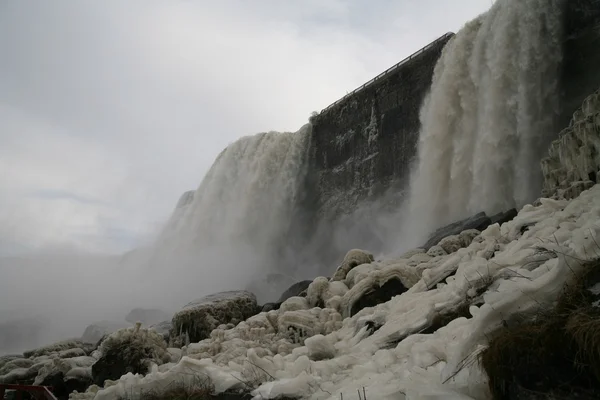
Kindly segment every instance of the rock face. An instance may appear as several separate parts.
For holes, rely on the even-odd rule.
[[[559,134],[559,138],[551,143],[548,156],[541,161],[544,181],[543,197],[571,199],[578,196],[583,190],[587,190],[597,182],[600,168],[600,89],[584,100],[583,104],[573,115],[570,125]]]
[[[180,311],[173,316],[172,323],[171,337],[177,337],[183,334],[187,334],[192,342],[197,342],[209,336],[211,331],[218,327],[219,325],[231,323],[236,324],[256,314],[260,311],[258,307],[255,295],[247,291],[230,291],[213,294],[194,301],[188,304]]]
[[[431,84],[434,68],[443,48],[452,35],[448,35],[440,38],[397,68],[382,76],[363,89],[343,99],[323,111],[313,119],[314,164],[318,179],[319,207],[324,214],[331,216],[354,211],[359,203],[370,197],[378,195],[395,184],[404,186],[402,181],[407,177],[410,162],[415,155],[420,126],[419,113],[422,102]]]
[[[134,324],[137,322],[141,322],[144,326],[148,326],[156,324],[171,319],[171,315],[164,311],[157,309],[149,309],[137,308],[130,311],[125,318],[126,321]]]

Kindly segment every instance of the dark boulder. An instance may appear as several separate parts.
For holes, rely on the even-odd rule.
[[[100,346],[100,358],[92,366],[91,371],[93,382],[99,386],[103,386],[106,379],[115,380],[130,372],[134,374],[146,374],[149,370],[151,363],[155,363],[160,365],[170,360],[170,356],[167,350],[167,345],[162,336],[152,330],[140,330],[138,325],[136,328],[123,329],[107,337]]]
[[[504,212],[501,212],[490,217],[491,221],[491,225],[497,223],[501,225],[512,220],[518,215],[518,211],[514,208]]]
[[[80,393],[84,393],[93,383],[91,376],[67,376],[63,379],[64,383],[65,391],[67,394],[67,398],[70,393],[76,391]]]
[[[294,284],[287,289],[280,297],[277,302],[281,303],[290,298],[291,297],[299,296],[303,292],[305,291],[312,282],[312,280],[304,280]]]
[[[353,316],[363,309],[369,307],[373,307],[379,304],[385,303],[397,295],[400,295],[408,290],[399,279],[392,278],[383,284],[384,285],[374,287],[361,296],[351,307],[351,316]]]
[[[482,231],[491,225],[492,221],[483,211],[466,219],[454,222],[455,223],[450,224],[436,230],[422,247],[427,251],[432,247],[436,245],[443,239],[451,235],[457,235],[466,230],[475,229]]]

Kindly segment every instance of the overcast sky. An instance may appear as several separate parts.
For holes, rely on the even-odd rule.
[[[385,0],[370,1],[312,0],[212,0],[157,0],[49,1],[5,0],[0,2],[0,255],[29,251],[50,246],[74,246],[85,250],[119,252],[139,244],[167,218],[181,193],[196,188],[217,154],[238,137],[267,130],[294,131],[304,124],[312,111],[320,109],[448,31],[457,31],[465,22],[490,7],[490,0]]]

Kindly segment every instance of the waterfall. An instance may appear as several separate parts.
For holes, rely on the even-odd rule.
[[[304,180],[306,173],[311,127],[309,123],[294,133],[267,132],[240,138],[220,153],[196,191],[184,193],[143,264],[151,264],[152,279],[180,279],[180,287],[190,288],[201,294],[212,293],[219,290],[242,289],[250,282],[255,282],[254,291],[274,291],[278,293],[292,280],[294,276],[279,285],[271,279],[269,288],[259,287],[267,282],[269,274],[293,275],[296,266],[284,259],[290,252],[288,247],[298,229],[296,215],[304,195]]]
[[[555,136],[555,119],[558,113],[558,84],[562,53],[562,16],[565,2],[561,0],[498,0],[490,10],[464,26],[445,48],[435,68],[431,89],[421,109],[421,130],[418,151],[418,164],[413,172],[409,204],[411,220],[407,225],[418,230],[421,237],[437,227],[480,211],[492,213],[523,205],[539,196],[541,185],[540,161],[550,140]]]

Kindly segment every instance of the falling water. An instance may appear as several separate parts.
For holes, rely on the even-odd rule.
[[[558,82],[562,53],[562,22],[563,0],[502,0],[496,2],[489,11],[469,23],[448,43],[435,69],[431,90],[421,109],[421,130],[418,154],[418,164],[411,183],[410,214],[414,220],[409,224],[423,235],[437,227],[480,211],[492,213],[523,205],[539,196],[541,185],[539,162],[545,149],[555,133],[554,123],[558,110]]]

